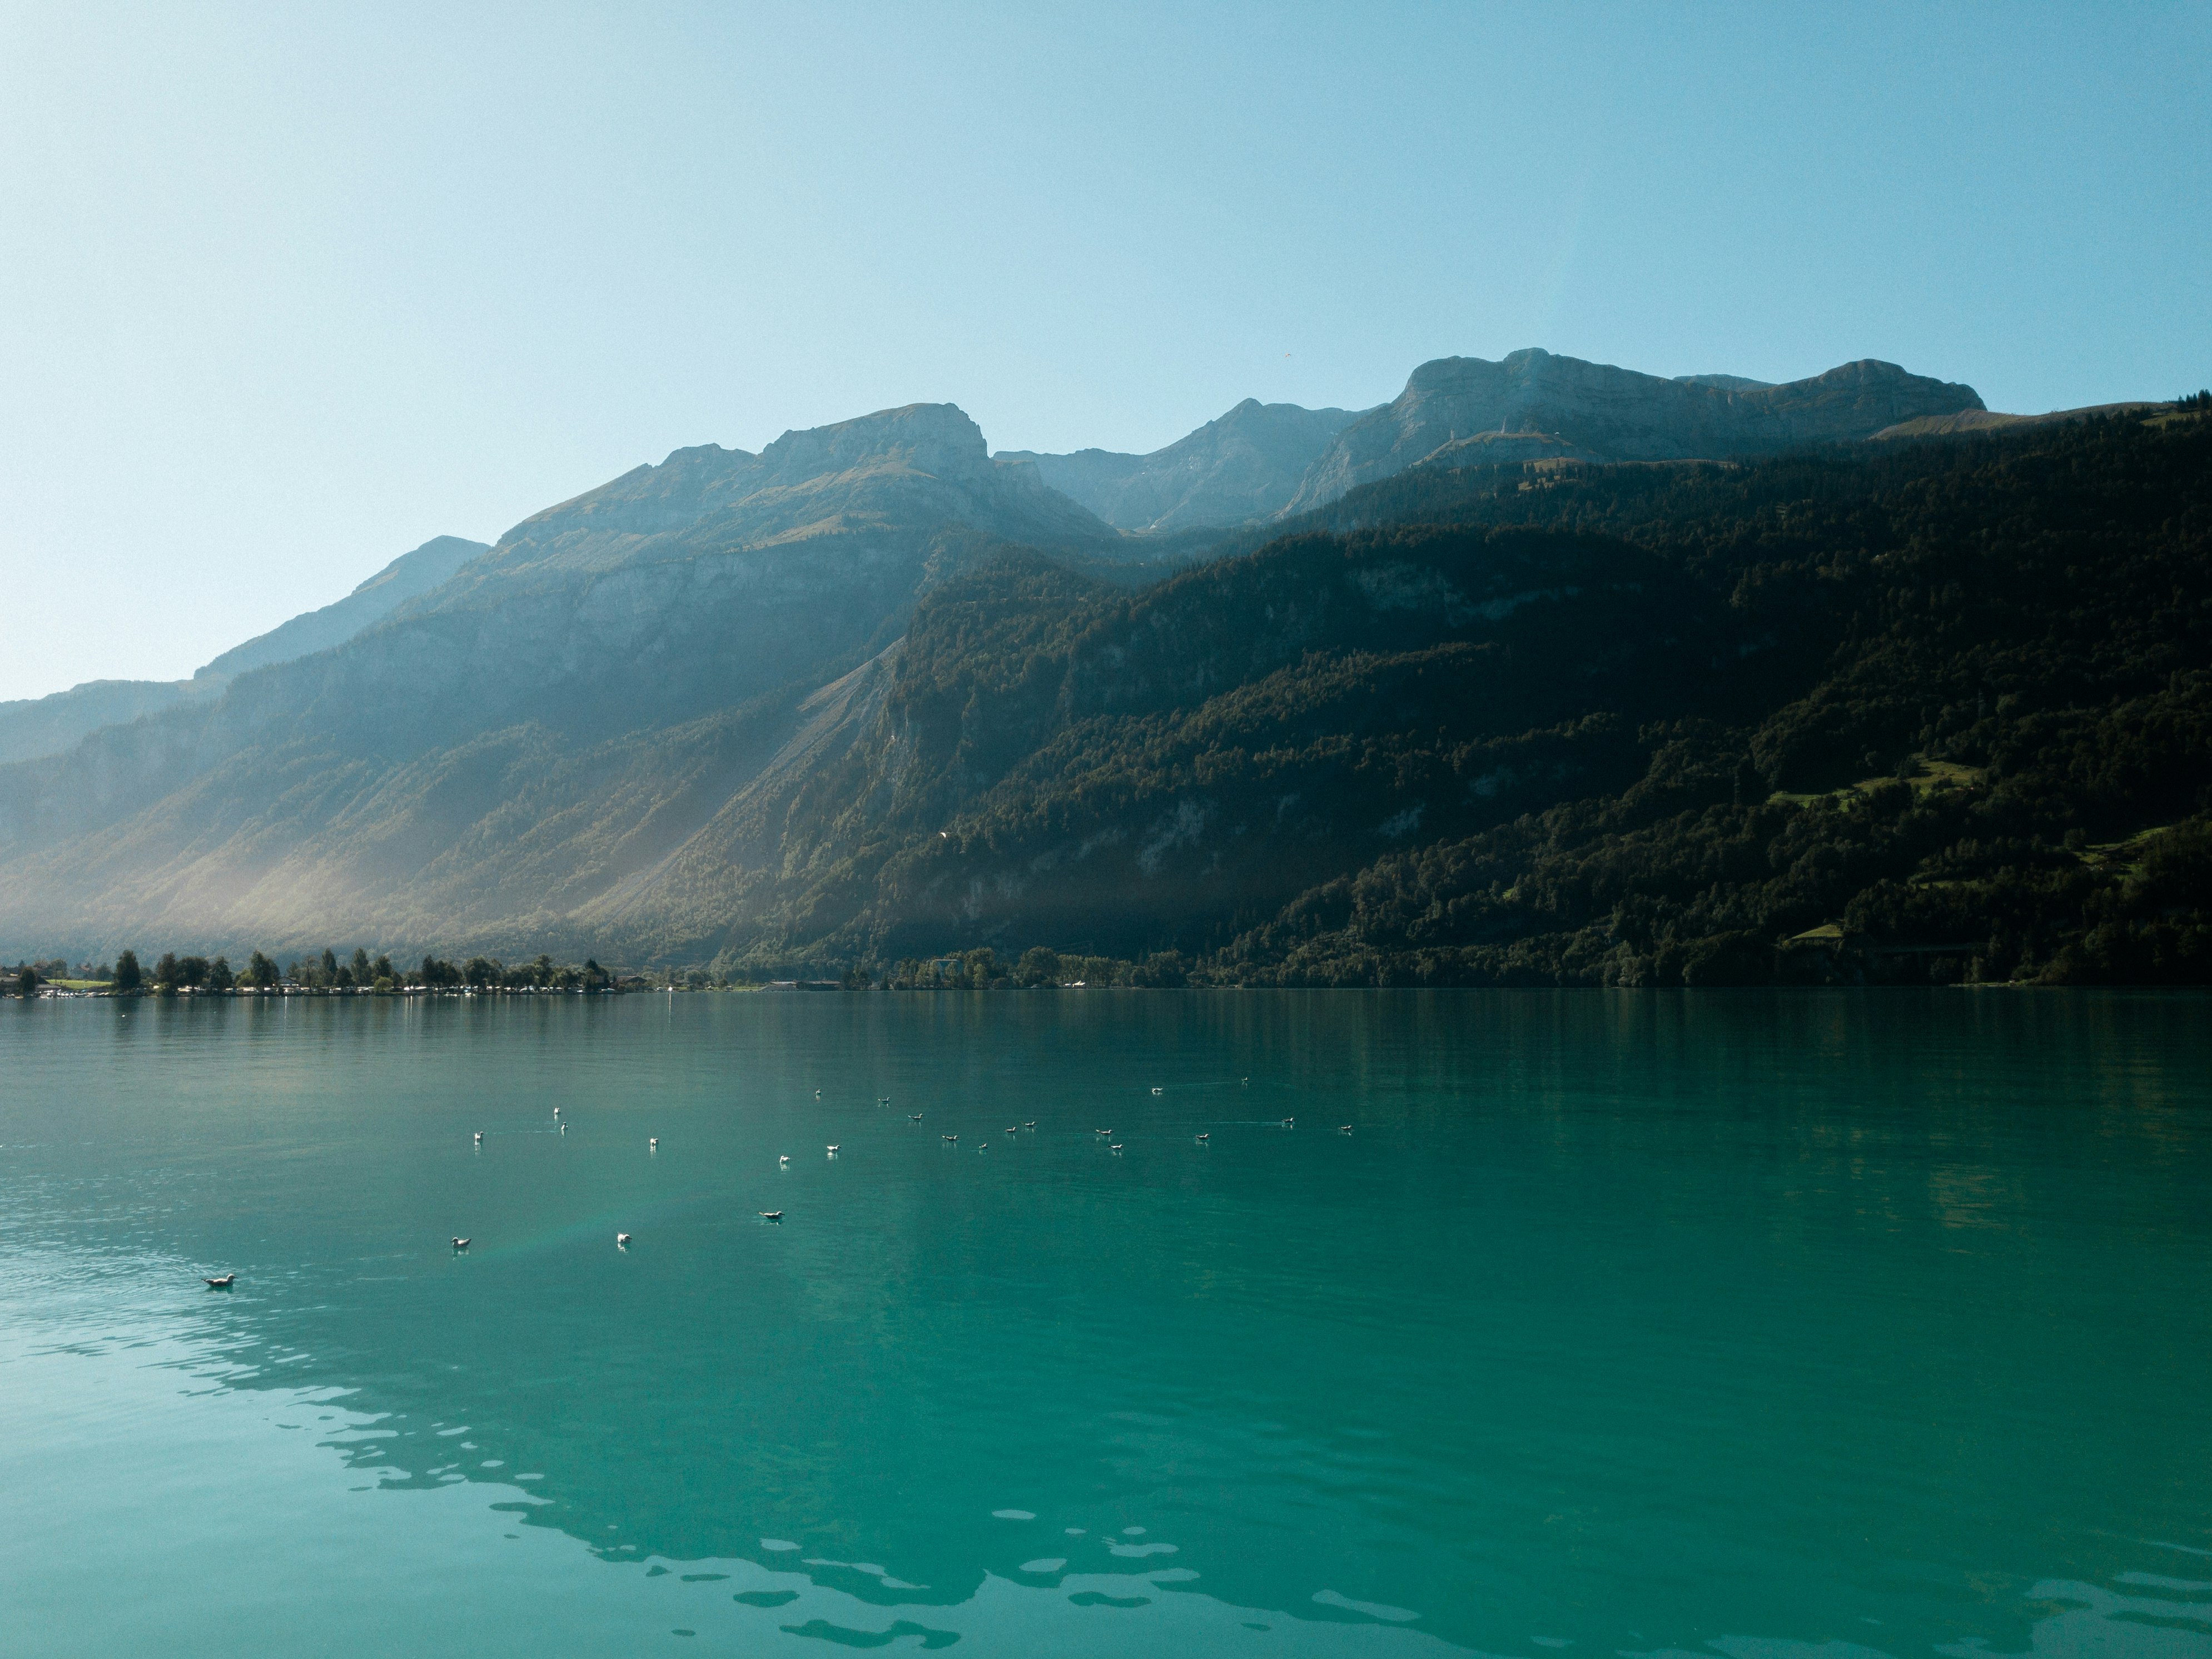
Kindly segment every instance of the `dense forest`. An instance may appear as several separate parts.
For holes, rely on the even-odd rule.
[[[896,977],[933,953],[990,945],[1010,964],[1032,951],[1152,966],[1152,980],[1285,984],[1722,985],[1833,981],[2206,982],[2212,959],[2212,419],[2183,410],[1997,434],[1843,447],[1754,462],[1421,469],[1348,495],[1293,534],[1133,592],[1031,555],[989,560],[925,598],[908,633],[880,738],[821,772],[790,810],[780,882],[760,911],[721,939],[718,967],[802,963]]]

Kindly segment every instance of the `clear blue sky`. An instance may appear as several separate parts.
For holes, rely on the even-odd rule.
[[[0,697],[40,695],[93,677],[177,677],[239,640],[336,597],[395,555],[439,532],[491,539],[526,514],[685,443],[758,446],[784,431],[921,398],[957,401],[1000,447],[1156,447],[1247,397],[1360,407],[1390,398],[1419,361],[1534,345],[1662,374],[1720,370],[1786,380],[1869,355],[1977,386],[1992,407],[2025,410],[2173,393],[2212,381],[2212,5],[2183,5],[1066,7],[28,6],[0,3]]]

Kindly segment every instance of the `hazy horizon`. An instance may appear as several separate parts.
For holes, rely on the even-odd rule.
[[[690,443],[758,448],[781,433],[919,400],[959,403],[998,449],[1156,449],[1245,398],[1360,409],[1391,398],[1420,361],[1534,346],[1662,375],[1718,371],[1786,381],[1868,356],[1976,387],[1992,408],[2031,410],[2178,393],[2212,377],[2202,109],[2212,29],[2202,10],[1916,12],[1898,6],[1813,23],[1748,9],[1663,13],[1398,8],[1378,14],[1152,9],[1081,20],[982,9],[927,19],[890,9],[446,16],[426,9],[306,15],[15,6],[0,10],[0,361],[9,371],[0,557],[12,593],[0,699],[42,696],[94,678],[173,678],[293,615],[334,601],[396,556],[441,533],[490,540],[532,512]]]

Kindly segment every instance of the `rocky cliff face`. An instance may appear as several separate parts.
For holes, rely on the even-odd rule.
[[[1973,389],[1911,374],[1894,365],[1868,360],[1841,366],[1815,378],[1765,386],[1717,374],[1668,380],[1528,349],[1495,362],[1476,358],[1441,358],[1417,368],[1399,398],[1343,428],[1282,511],[1286,514],[1326,505],[1351,489],[1455,453],[1455,447],[1486,435],[1538,437],[1560,454],[1611,460],[1680,459],[1769,453],[1798,444],[1865,438],[1899,422],[1984,406]],[[1450,464],[1466,464],[1463,449]]]
[[[1352,411],[1247,401],[1164,449],[1143,456],[1090,449],[1063,455],[1009,452],[1000,458],[1034,462],[1042,480],[1117,528],[1134,532],[1162,532],[1231,526],[1273,516],[1293,497],[1307,471],[1341,428],[1358,416]]]

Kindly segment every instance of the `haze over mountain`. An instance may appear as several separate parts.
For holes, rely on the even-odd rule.
[[[93,731],[220,694],[231,677],[249,668],[288,660],[336,646],[381,620],[404,601],[446,580],[468,560],[489,550],[486,544],[450,536],[437,538],[397,558],[334,604],[290,619],[279,627],[218,655],[186,681],[108,681],[87,683],[43,698],[0,702],[0,763],[64,752]]]
[[[758,455],[709,446],[680,451],[527,520],[436,588],[414,597],[339,648],[242,673],[220,698],[99,731],[70,753],[0,768],[0,844],[46,851],[9,872],[9,898],[39,907],[38,923],[293,933],[377,915],[387,929],[428,937],[453,927],[565,927],[567,913],[663,853],[787,739],[803,696],[896,641],[919,592],[982,552],[1012,540],[1079,551],[1111,550],[1116,532],[1043,483],[1027,463],[993,461],[975,424],[951,405],[916,405],[783,437]]]
[[[1065,455],[1003,451],[1001,455],[1035,462],[1043,480],[1117,528],[1134,532],[1160,532],[1224,526],[1272,517],[1291,500],[1310,469],[1340,429],[1358,416],[1340,409],[1309,410],[1292,404],[1265,404],[1249,399],[1168,447],[1143,456],[1089,449]]]
[[[194,680],[232,676],[256,667],[293,659],[340,644],[384,618],[406,600],[442,584],[471,560],[489,550],[486,544],[442,535],[398,557],[336,603],[292,618],[276,628],[222,653],[195,672]]]
[[[1291,540],[1255,526],[1130,536],[1047,483],[1056,458],[1000,454],[952,404],[915,404],[782,437],[761,452],[687,447],[531,517],[484,552],[434,544],[410,571],[451,570],[330,648],[239,672],[210,696],[94,732],[67,752],[0,766],[0,951],[107,951],[128,943],[286,950],[355,939],[391,951],[595,951],[620,959],[826,965],[980,942],[1115,951],[1229,949],[1253,963],[1338,961],[1279,931],[1305,900],[1383,859],[1486,836],[1567,803],[1626,799],[1696,730],[1735,790],[1808,789],[1957,747],[1959,689],[1909,690],[1916,715],[1821,738],[1812,703],[1887,603],[1864,560],[1911,544],[1920,478],[1961,480],[1972,445],[2091,442],[2063,428],[1864,446],[1896,423],[1981,408],[1974,392],[1866,362],[1784,386],[1668,380],[1526,353],[1424,365],[1399,400],[1361,417],[1244,405],[1158,456],[1099,461],[1097,498],[1123,516],[1223,514],[1281,495],[1293,443],[1322,447],[1274,520]],[[2200,422],[2159,410],[2137,435],[2094,439],[2094,466],[2146,480],[2112,499],[2169,515],[2201,485]],[[2064,511],[2027,465],[1940,532],[1978,542]],[[1864,501],[1844,546],[1814,539],[1782,560],[1725,550],[1842,496]],[[1825,442],[1816,463],[1615,465],[1558,455],[1707,448],[1752,454]],[[2144,541],[2111,580],[2155,590],[2172,546]],[[1540,451],[1506,465],[1477,414]],[[264,637],[312,641],[313,617]],[[1875,606],[1848,624],[1826,607]]]

